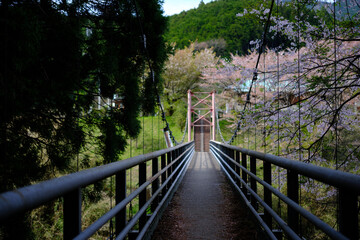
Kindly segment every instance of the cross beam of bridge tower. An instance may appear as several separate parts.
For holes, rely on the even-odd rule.
[[[209,92],[191,92],[191,90],[188,90],[188,110],[187,114],[188,122],[188,141],[191,141],[191,135],[192,129],[198,121],[203,126],[210,126],[212,130],[212,140],[216,140],[215,137],[215,126],[216,122],[215,111],[215,91]],[[192,98],[196,99],[196,104],[192,105]],[[195,115],[194,121],[192,121],[192,113],[196,114]],[[206,117],[211,114],[211,122]],[[200,114],[205,111],[205,114]],[[201,98],[205,94],[207,95]]]

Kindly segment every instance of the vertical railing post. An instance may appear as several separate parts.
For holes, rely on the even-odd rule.
[[[168,152],[167,155],[167,165],[171,164],[172,160],[172,152]],[[167,177],[169,178],[172,173],[172,167],[169,167],[167,171]],[[169,189],[169,185],[170,186],[172,185],[172,181],[174,180],[170,179],[167,186],[167,189]]]
[[[234,160],[232,159],[234,159],[234,150],[230,148],[228,148],[228,151],[230,159]],[[229,159],[229,167],[230,165],[233,169],[234,165],[233,162],[232,163]]]
[[[184,151],[184,147],[182,147],[179,149],[178,156],[182,156],[181,155]],[[182,162],[184,158],[184,156],[180,157],[178,164],[178,166],[181,165]]]
[[[143,162],[138,165],[139,167],[139,187],[144,183],[146,182],[146,162]],[[146,189],[144,189],[139,195],[139,209],[141,209],[146,203]],[[147,219],[146,212],[140,217],[139,222],[139,231],[141,231],[144,226],[146,223],[146,217]]]
[[[235,159],[236,163],[240,164],[240,153],[239,151],[235,151]],[[239,168],[236,164],[235,169],[235,171],[238,176],[240,177],[240,166]],[[239,187],[240,187],[240,179],[236,178],[236,182]]]
[[[230,151],[230,158],[234,161],[235,161],[235,150],[231,149],[229,149]],[[236,167],[236,164],[235,163],[231,161],[229,161],[229,165],[235,172]],[[235,180],[237,179],[235,175],[236,174],[231,174],[233,175],[233,180],[237,181]]]
[[[256,174],[256,158],[254,156],[250,156],[250,170],[255,176]],[[257,194],[257,182],[254,178],[250,177],[250,186],[253,191]],[[259,209],[258,208],[258,205],[256,199],[251,194],[251,203],[255,210]]]
[[[271,163],[264,161],[263,164],[263,173],[264,181],[270,185],[272,184],[271,165]],[[264,200],[267,205],[271,208],[272,208],[272,195],[270,190],[265,187],[264,188]],[[272,229],[272,219],[271,215],[267,212],[265,210],[264,215],[264,219],[265,223],[269,226],[270,229]]]
[[[163,170],[166,166],[166,155],[164,154],[162,155],[161,156],[161,169]],[[161,184],[162,186],[165,182],[167,178],[167,171],[164,171],[161,175]],[[166,194],[166,188],[165,186],[162,190],[162,199]]]
[[[298,173],[295,171],[287,169],[287,191],[288,197],[294,201],[294,202],[299,203],[299,188]],[[292,228],[295,233],[299,233],[299,213],[293,209],[288,205],[288,213],[287,211],[288,217],[288,224],[290,228]]]
[[[172,162],[174,162],[177,157],[177,150],[173,150],[172,153]],[[176,168],[176,164],[178,163],[174,163],[172,166],[172,172],[174,172]],[[174,179],[173,177],[172,184],[174,181],[173,180],[177,177],[175,175],[177,174],[174,174]]]
[[[180,148],[177,150],[177,154],[176,158],[180,157],[180,156],[182,152],[182,148]],[[177,161],[176,167],[177,167],[181,164],[182,158],[178,158],[180,159]]]
[[[231,158],[234,162],[231,163],[231,167],[232,166],[234,171],[236,172],[237,169],[237,167],[235,163],[236,161],[236,152],[235,150],[231,150]],[[236,174],[235,172],[234,176],[234,180],[236,183],[237,179]]]
[[[345,189],[339,189],[339,228],[340,232],[350,239],[359,239],[359,234],[358,229],[359,225],[358,218],[358,198],[357,194]]]
[[[158,159],[157,157],[152,159],[152,176],[155,176],[158,172]],[[152,195],[154,195],[159,188],[159,178],[155,178],[153,181],[152,186]],[[158,205],[159,201],[159,197],[157,196],[153,201],[151,205],[151,209],[153,213],[154,212]]]
[[[241,156],[242,156],[241,163],[243,167],[247,169],[247,155],[244,153],[242,153]],[[242,178],[244,182],[244,184],[247,184],[247,179],[248,181],[247,174],[243,169],[242,171]],[[246,197],[247,195],[247,190],[245,186],[242,187],[243,192],[245,195]]]
[[[64,196],[64,204],[63,208],[64,220],[63,237],[65,240],[70,239],[72,239],[81,233],[81,190],[82,189],[78,188],[65,195]]]
[[[115,198],[116,204],[118,204],[123,200],[126,198],[126,170],[123,170],[116,174],[115,185],[116,183],[115,190]],[[118,235],[126,225],[126,207],[125,207],[116,215],[115,220],[115,231],[116,235]]]
[[[231,157],[231,149],[230,149],[226,147],[225,148],[226,154],[230,159]],[[231,164],[232,164],[228,158],[226,158],[226,161],[227,163],[230,167],[231,169]]]

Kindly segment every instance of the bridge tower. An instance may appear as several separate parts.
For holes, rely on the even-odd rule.
[[[215,126],[216,122],[215,109],[215,91],[209,92],[193,92],[190,90],[188,90],[188,110],[187,114],[188,122],[188,141],[191,141],[191,137],[192,131],[194,132],[195,148],[198,151],[208,151],[209,146],[210,134],[212,140],[215,140]],[[192,104],[193,97],[195,101],[195,104]],[[192,114],[194,114],[194,120],[192,120]]]

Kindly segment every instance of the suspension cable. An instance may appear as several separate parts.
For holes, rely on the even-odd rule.
[[[130,193],[128,194],[131,194],[133,189],[132,182],[132,168],[128,169],[130,170],[130,178],[129,183],[130,181],[129,185],[130,183]],[[129,219],[133,218],[132,217],[132,209],[133,211],[132,201],[130,201],[129,208]],[[130,159],[132,156],[132,140],[130,137]]]
[[[264,123],[263,130],[264,152],[265,154],[266,152],[266,115],[265,111],[266,107],[265,104],[266,106],[266,53],[264,53],[264,60],[263,58],[264,64],[264,70],[263,74],[264,80],[263,79],[264,89],[264,100],[263,106],[264,104],[263,113],[263,119]]]
[[[271,16],[275,0],[272,0],[266,23],[265,23],[263,36],[261,46],[259,49],[259,54],[257,60],[256,65],[254,69],[253,76],[246,98],[245,104],[243,110],[241,111],[241,115],[239,120],[238,121],[237,126],[232,136],[229,141],[226,141],[222,139],[224,143],[226,143],[230,144],[233,142],[238,131],[240,128],[242,120],[243,122],[245,112],[248,104],[250,104],[250,97],[252,89],[254,83],[257,79],[258,71],[258,67],[261,55],[264,51],[265,46],[267,42],[267,38],[266,37],[270,26],[271,20]],[[222,135],[221,132],[220,130],[220,135]]]
[[[276,51],[277,65],[277,103],[278,107],[277,116],[277,155],[280,156],[280,75],[279,70],[280,72],[280,66],[279,53],[280,52]],[[277,36],[279,40],[279,23],[278,25],[279,19],[279,0],[277,0],[277,18],[276,16],[277,22],[276,26],[277,30]],[[281,176],[279,167],[277,167],[278,183],[278,191],[280,191],[281,180],[280,179]],[[278,199],[278,213],[281,218],[281,201],[279,197]]]
[[[301,91],[300,64],[301,59],[300,52],[300,5],[299,0],[297,0],[297,52],[298,56],[297,67],[298,68],[297,70],[298,98],[298,131],[299,157],[299,161],[302,161],[301,147]]]
[[[219,124],[218,112],[215,114],[217,114],[216,119],[217,119],[216,124],[217,122],[217,129],[219,134],[222,141],[222,142],[226,142],[222,134]]]
[[[298,56],[297,69],[298,98],[298,133],[299,159],[300,163],[302,160],[302,147],[301,140],[302,142],[301,133],[301,87],[300,66],[301,63],[300,48],[300,4],[299,0],[297,0],[297,52]],[[302,196],[301,181],[299,181],[299,187],[298,191],[299,195],[299,204],[301,207]],[[302,217],[300,215],[299,228],[300,235],[302,235],[302,223],[301,219]]]
[[[166,118],[164,109],[163,108],[157,86],[155,83],[155,74],[150,60],[150,56],[148,51],[147,48],[146,40],[146,36],[143,29],[142,23],[141,23],[137,7],[136,0],[131,0],[132,4],[133,4],[137,20],[138,20],[139,25],[141,32],[141,37],[143,41],[143,45],[146,58],[147,62],[150,72],[154,86],[156,98],[157,98],[157,103],[160,109],[162,117],[162,120],[165,124],[165,129],[169,130],[170,137],[173,142],[176,145],[183,143],[183,139],[181,142],[177,142],[174,136],[173,135],[168,122]]]
[[[334,20],[334,71],[335,91],[335,102],[334,107],[335,105],[335,110],[334,112],[336,113],[338,105],[337,90],[337,42],[336,37],[337,39],[336,28],[336,0],[334,0],[334,7],[333,12],[334,10],[333,16]],[[340,116],[338,115],[336,116],[335,117],[335,155],[336,171],[338,168],[338,120],[339,120],[337,116]]]
[[[157,135],[158,141],[158,150],[160,150],[161,149],[160,144],[160,119],[159,115],[160,117],[159,111],[157,115],[158,123],[158,137]]]
[[[255,139],[255,144],[254,148],[256,152],[257,150],[257,132],[258,122],[256,118],[255,121],[255,135],[254,133],[255,137],[254,135]],[[257,100],[256,96],[257,88],[257,83],[255,82],[254,90],[255,94],[254,107],[254,111],[256,111]],[[250,104],[251,106],[251,101]]]
[[[182,138],[180,142],[181,143],[178,142],[177,144],[180,144],[184,142],[185,136],[187,131],[188,123],[188,119],[186,116],[186,119],[184,131]]]
[[[143,139],[142,138],[143,141],[143,152],[141,153],[145,154],[145,122],[144,124],[145,120],[144,122],[145,115],[143,110],[142,116],[143,114],[142,118],[143,130],[143,137],[142,135]]]
[[[338,107],[337,105],[338,101],[337,96],[337,44],[336,37],[337,39],[336,28],[336,0],[334,0],[333,4],[333,8],[334,34],[334,71],[335,91],[335,110],[334,112],[336,113]],[[339,117],[335,116],[335,150],[334,154],[335,160],[335,167],[337,171],[338,169],[338,118]],[[337,230],[339,230],[339,217],[340,213],[339,212],[340,208],[339,197],[339,191],[337,188],[337,194],[336,215],[336,222]]]

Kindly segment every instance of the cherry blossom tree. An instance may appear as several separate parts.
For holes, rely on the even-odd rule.
[[[188,89],[192,89],[198,87],[203,69],[210,67],[214,67],[218,60],[218,59],[212,49],[206,48],[199,51],[195,51],[194,44],[191,44],[188,48],[175,50],[174,54],[169,56],[169,58],[165,64],[165,70],[163,74],[165,90],[165,94],[173,101],[175,101],[185,96]]]
[[[270,35],[272,39],[286,39],[290,40],[290,46],[286,48],[280,44],[272,49],[269,43],[261,58],[257,69],[254,68],[259,49],[262,45],[262,40],[255,40],[250,43],[254,46],[252,53],[246,56],[232,56],[232,60],[227,62],[222,60],[221,65],[216,68],[208,68],[203,72],[204,80],[204,85],[213,85],[225,87],[236,86],[231,88],[238,96],[238,103],[243,106],[237,116],[240,124],[234,125],[235,137],[251,129],[259,139],[252,140],[259,149],[291,158],[322,165],[346,171],[357,172],[359,152],[359,147],[353,134],[358,131],[358,117],[357,108],[360,92],[359,86],[360,70],[360,31],[358,25],[360,17],[359,12],[350,11],[340,12],[340,9],[360,9],[356,1],[348,0],[346,7],[344,2],[336,2],[335,6],[331,4],[326,4],[329,20],[319,19],[309,19],[306,14],[307,9],[318,5],[313,1],[304,3],[292,2],[296,14],[293,20],[286,19],[274,13],[271,17]],[[269,12],[264,6],[257,10],[246,10],[238,15],[251,14],[258,17],[260,21],[265,20]],[[251,92],[246,110],[244,106],[251,85]],[[255,71],[257,77],[252,81]],[[316,20],[318,24],[310,24]]]
[[[192,44],[184,49],[174,50],[174,54],[170,55],[165,64],[165,69],[162,76],[164,80],[164,93],[165,101],[164,101],[166,113],[170,115],[175,114],[176,123],[181,126],[185,126],[187,106],[187,93],[188,89],[197,89],[202,81],[201,76],[203,70],[207,68],[212,68],[217,64],[218,60],[212,48],[206,48],[199,50],[195,50],[195,45]]]
[[[204,70],[204,85],[222,86],[236,93],[241,110],[230,117],[230,122],[236,119],[237,124],[232,124],[234,134],[231,139],[225,137],[224,142],[235,143],[242,139],[243,147],[278,155],[293,159],[344,171],[359,174],[360,145],[357,138],[360,132],[358,106],[360,99],[360,4],[354,0],[343,0],[332,3],[322,3],[323,7],[317,12],[319,17],[309,17],[307,10],[322,6],[316,1],[291,1],[294,10],[293,19],[283,17],[277,13],[277,5],[270,18],[271,23],[268,41],[254,39],[251,43],[253,47],[251,54],[244,56],[232,56],[231,61],[222,61],[220,66]],[[333,226],[337,226],[337,190],[300,176],[301,198],[299,203]],[[265,4],[258,10],[246,10],[238,15],[250,14],[265,22],[270,11]],[[286,172],[277,169],[273,174],[274,183],[281,191],[285,191]],[[306,239],[322,239],[326,237],[306,226],[302,226],[302,233]],[[258,53],[262,52],[259,63],[255,69]],[[284,39],[287,44],[270,44]],[[238,88],[229,88],[229,86],[243,86]],[[281,211],[279,200],[279,211]]]

